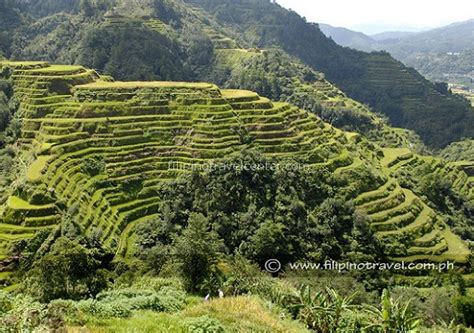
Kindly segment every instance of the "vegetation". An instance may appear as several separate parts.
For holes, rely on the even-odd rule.
[[[321,33],[317,26],[309,24],[296,14],[268,1],[257,0],[240,2],[230,1],[188,0],[131,2],[106,0],[96,1],[85,0],[78,3],[29,1],[27,5],[2,0],[3,5],[15,13],[7,16],[13,20],[3,28],[7,40],[0,50],[7,58],[18,59],[43,60],[62,63],[75,63],[92,68],[121,80],[176,80],[199,81],[212,80],[225,86],[227,66],[220,55],[221,50],[239,50],[242,57],[251,57],[255,50],[276,48],[280,50],[279,67],[271,68],[270,76],[275,75],[282,81],[283,71],[296,72],[287,66],[288,54],[315,70],[325,73],[326,77],[351,97],[368,105],[376,112],[384,114],[393,125],[415,131],[429,147],[442,148],[450,143],[473,135],[470,127],[472,110],[465,100],[435,86],[413,70],[408,69],[385,53],[365,53],[340,47]],[[303,70],[303,82],[276,82],[269,78],[262,82],[251,80],[257,68],[267,67],[259,61],[234,71],[227,85],[257,91],[264,96],[286,101],[290,97],[286,90],[296,84],[300,92],[308,89],[307,82],[314,83],[314,79],[307,68]],[[344,127],[366,127],[370,117],[359,107],[348,106],[331,100],[332,107],[325,106],[325,120],[331,119],[338,112],[334,124]],[[314,96],[301,101],[294,95],[290,102],[304,103],[306,107],[314,104]],[[430,127],[424,122],[428,116],[431,120]],[[13,27],[18,27],[12,35]]]
[[[429,155],[415,133],[390,126],[385,118],[368,107],[350,98],[314,69],[324,65],[329,58],[304,54],[292,36],[307,31],[334,61],[329,74],[347,83],[367,66],[376,72],[382,68],[413,83],[382,103],[394,105],[420,87],[413,101],[437,108],[419,96],[429,97],[453,107],[460,101],[447,93],[445,85],[432,86],[384,54],[353,53],[335,46],[299,17],[265,1],[248,0],[248,9],[235,12],[235,24],[228,24],[231,10],[242,3],[221,2],[211,10],[198,9],[178,0],[136,1],[82,1],[49,1],[7,2],[16,15],[6,28],[18,27],[12,39],[2,45],[5,55],[41,61],[0,61],[0,158],[0,329],[16,332],[57,331],[126,332],[135,331],[204,332],[274,331],[279,332],[390,332],[467,330],[471,324],[473,279],[471,264],[473,206],[472,163],[451,147],[443,153],[450,161]],[[449,261],[454,265],[448,272],[430,268],[345,270],[297,269],[295,264],[322,264],[335,262],[362,264],[437,264]],[[254,25],[254,11],[270,24],[285,12],[279,23],[289,23],[287,32]],[[52,65],[46,60],[79,59],[81,65]],[[370,93],[389,88],[380,82],[368,85]],[[344,79],[335,67],[342,64],[341,71],[360,66]],[[279,45],[302,61],[277,48],[258,49],[254,47]],[[178,78],[180,82],[139,81]],[[269,260],[278,260],[277,269],[268,266]],[[213,1],[200,1],[200,5],[212,6]],[[189,82],[204,78],[211,83]],[[434,139],[438,143],[446,139],[443,135]],[[361,90],[355,85],[350,95]],[[90,70],[84,63],[99,67]]]
[[[427,145],[434,147],[443,147],[453,141],[473,136],[471,126],[460,125],[459,118],[472,123],[472,108],[465,99],[459,98],[446,91],[441,92],[431,83],[414,70],[407,68],[385,52],[366,53],[338,46],[331,40],[325,37],[316,25],[308,23],[297,14],[268,1],[255,0],[245,1],[189,0],[189,2],[202,7],[213,14],[216,20],[225,26],[229,26],[238,31],[251,46],[262,48],[279,47],[289,54],[298,58],[313,69],[325,73],[327,79],[334,83],[352,98],[367,104],[377,111],[386,115],[394,126],[403,127],[416,131]],[[425,123],[427,118],[431,119],[429,126]],[[450,109],[449,116],[444,110]],[[423,110],[419,109],[422,104]]]
[[[3,325],[25,329],[85,325],[93,330],[138,324],[153,330],[171,326],[175,331],[205,327],[218,331],[234,331],[241,328],[275,327],[275,331],[324,331],[364,329],[368,331],[407,330],[438,322],[421,322],[408,301],[391,299],[385,292],[380,309],[370,295],[393,285],[382,272],[353,272],[350,277],[365,296],[348,295],[345,288],[327,289],[307,285],[303,276],[272,278],[260,272],[267,260],[278,258],[285,271],[288,264],[303,261],[322,263],[331,260],[358,262],[402,261],[455,262],[459,286],[469,284],[469,248],[453,230],[469,242],[472,192],[466,182],[470,175],[464,166],[414,154],[409,148],[382,148],[365,137],[336,129],[311,113],[284,102],[273,102],[250,91],[219,89],[216,85],[203,83],[115,82],[83,67],[53,65],[43,62],[2,62],[3,73],[13,88],[8,103],[13,106],[10,127],[21,117],[19,138],[7,134],[5,153],[16,146],[9,172],[3,176],[18,179],[4,191],[6,199],[1,211],[0,238],[6,274],[0,276],[5,286],[18,296],[5,296],[9,305],[2,318]],[[450,296],[453,306],[449,319],[456,318],[458,324],[471,325],[466,314],[469,298],[462,290]],[[445,277],[437,279],[424,272],[419,276],[400,272],[399,284],[417,285],[420,277],[428,288],[451,282]],[[234,314],[220,314],[219,306],[238,309],[244,306],[254,309],[243,322],[236,322]],[[242,65],[254,70],[269,64],[274,55],[251,56]],[[322,82],[311,89],[314,96],[332,86],[309,69],[304,80]],[[359,108],[372,122],[390,128],[363,106]],[[200,299],[207,294],[216,298],[222,291],[226,298],[202,304]],[[290,62],[283,64],[300,76],[306,69]],[[449,183],[435,177],[439,174],[449,176]],[[151,276],[147,283],[137,276]],[[342,93],[340,98],[352,104]]]

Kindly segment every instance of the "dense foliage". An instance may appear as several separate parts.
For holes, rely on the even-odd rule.
[[[207,219],[208,225],[220,238],[225,246],[225,252],[231,254],[240,253],[252,260],[263,265],[268,259],[277,258],[283,263],[292,262],[303,259],[322,261],[329,259],[375,260],[382,255],[381,247],[371,233],[364,216],[356,214],[353,206],[344,200],[341,194],[334,193],[335,188],[331,186],[331,174],[315,174],[299,170],[290,170],[291,163],[276,170],[268,170],[263,167],[276,162],[250,152],[233,159],[220,162],[209,171],[203,174],[196,174],[165,187],[155,194],[163,200],[162,219],[145,223],[139,227],[138,234],[143,236],[139,243],[137,254],[143,258],[149,258],[151,265],[157,265],[156,257],[157,253],[166,253],[166,248],[173,243],[173,233],[180,230],[179,226],[185,227],[189,221]],[[250,171],[251,166],[258,166],[259,171]],[[207,238],[195,236],[196,241]],[[209,256],[215,252],[208,249]],[[203,263],[202,268],[209,266]],[[168,248],[168,253],[174,252]],[[200,247],[192,246],[196,250]]]
[[[465,139],[467,140],[452,143],[440,152],[440,156],[445,159],[449,161],[470,161],[474,160],[474,140],[470,139]]]

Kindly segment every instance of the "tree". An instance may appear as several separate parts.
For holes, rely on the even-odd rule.
[[[26,288],[29,292],[41,300],[46,302],[51,300],[60,298],[69,299],[78,299],[95,295],[107,286],[107,269],[113,257],[105,253],[99,249],[91,249],[76,241],[71,240],[65,237],[59,237],[52,246],[50,251],[44,256],[35,262],[32,269],[27,273]]]
[[[185,279],[189,290],[193,291],[197,291],[198,287],[211,272],[211,268],[216,265],[219,257],[222,252],[223,245],[216,233],[210,230],[208,220],[204,215],[196,213],[192,213],[188,220],[188,225],[181,235],[176,238],[174,244],[174,253],[177,261],[180,266],[183,275]]]

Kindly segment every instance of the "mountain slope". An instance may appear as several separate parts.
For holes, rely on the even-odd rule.
[[[369,52],[377,50],[376,45],[377,44],[376,40],[368,36],[363,33],[340,27],[334,27],[330,25],[319,23],[318,25],[321,31],[327,36],[333,39],[337,44],[359,50]]]
[[[408,66],[415,68],[431,80],[465,85],[472,88],[474,53],[474,40],[473,36],[474,26],[474,19],[469,21],[461,22],[419,33],[405,33],[389,32],[376,35],[372,40],[361,37],[360,33],[346,29],[342,30],[337,30],[321,26],[324,33],[332,38],[340,45],[364,51],[385,50]],[[339,35],[343,34],[344,38]]]
[[[195,170],[204,170],[208,165],[251,149],[259,152],[278,163],[290,162],[324,179],[337,178],[333,186],[348,199],[354,199],[357,209],[368,215],[371,227],[385,247],[385,254],[393,260],[455,261],[461,266],[465,264],[470,252],[461,240],[451,232],[443,216],[419,196],[416,184],[408,185],[406,176],[398,180],[397,171],[404,170],[417,179],[411,169],[426,164],[453,178],[453,191],[471,197],[470,187],[463,187],[468,177],[463,170],[449,167],[439,161],[415,155],[409,149],[382,149],[353,133],[343,132],[321,121],[317,116],[286,103],[274,102],[246,90],[221,90],[213,84],[176,82],[115,82],[81,66],[52,66],[44,62],[2,62],[0,67],[9,69],[16,97],[20,102],[18,113],[23,119],[19,145],[24,164],[14,176],[21,180],[8,189],[9,198],[1,209],[0,240],[3,255],[7,255],[9,245],[16,241],[28,239],[38,232],[55,229],[73,211],[74,221],[86,235],[96,235],[120,257],[129,255],[132,237],[136,224],[156,218],[163,208],[160,193],[163,185]],[[306,205],[316,198],[310,197]]]
[[[382,41],[392,39],[399,39],[411,36],[417,33],[416,32],[400,31],[388,31],[386,32],[378,33],[370,36],[373,40],[378,41]]]
[[[26,16],[27,22],[15,33],[12,44],[4,53],[15,59],[31,59],[82,64],[113,75],[119,79],[149,79],[202,80],[212,68],[214,50],[223,48],[250,47],[277,47],[298,58],[316,70],[325,73],[328,79],[351,97],[369,105],[379,112],[387,115],[393,125],[414,130],[421,136],[424,142],[433,147],[441,147],[464,137],[472,137],[472,127],[468,126],[472,118],[472,108],[462,100],[438,89],[419,75],[396,62],[387,54],[369,54],[342,48],[324,36],[315,25],[307,23],[300,16],[267,1],[190,1],[186,4],[178,0],[127,2],[119,1],[117,5],[107,1],[99,2],[83,1],[81,6],[44,6],[46,16],[40,19]],[[19,7],[19,12],[40,6],[43,2],[28,0],[25,8]],[[424,123],[425,117],[430,117],[430,126]],[[203,7],[199,8],[190,7],[189,3]]]
[[[419,33],[402,38],[396,43],[390,40],[386,41],[382,44],[383,46],[387,45],[388,50],[396,57],[406,57],[413,53],[449,53],[447,52],[458,53],[474,48],[474,41],[473,37],[474,27],[474,19],[466,21],[455,23],[447,26],[434,29],[424,32]]]
[[[270,2],[254,0],[236,1],[191,0],[189,2],[206,8],[221,24],[229,26],[238,31],[250,42],[259,47],[278,46],[317,70],[325,73],[328,79],[336,84],[351,97],[368,104],[378,111],[387,115],[395,126],[413,129],[431,146],[440,147],[463,137],[472,137],[474,129],[459,122],[463,119],[470,123],[474,118],[474,111],[465,100],[456,97],[445,91],[439,91],[429,82],[416,72],[407,68],[395,60],[387,53],[369,54],[341,47],[324,36],[315,24],[310,24],[296,14]],[[426,127],[427,116],[431,123]]]

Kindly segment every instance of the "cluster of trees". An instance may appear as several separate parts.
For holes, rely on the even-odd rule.
[[[11,183],[11,177],[14,166],[14,162],[16,154],[16,148],[12,145],[19,136],[20,126],[20,121],[13,117],[18,106],[16,102],[12,98],[13,92],[10,80],[8,78],[9,73],[7,73],[4,69],[5,73],[0,73],[0,203],[4,202],[6,198],[6,190]]]
[[[474,161],[474,139],[466,139],[466,140],[455,142],[448,146],[440,152],[440,156],[444,159],[450,161]]]
[[[352,204],[338,191],[331,173],[283,168],[262,168],[255,171],[233,168],[227,166],[260,166],[271,165],[272,161],[267,160],[259,154],[250,151],[231,159],[222,162],[215,168],[202,174],[196,173],[178,179],[174,184],[165,184],[152,195],[161,198],[160,217],[137,225],[137,256],[145,262],[148,268],[158,273],[166,268],[176,255],[184,261],[189,260],[184,266],[190,275],[190,267],[200,267],[189,277],[193,289],[215,273],[212,264],[218,257],[239,254],[263,266],[268,259],[277,259],[283,264],[305,259],[320,262],[330,259],[337,260],[365,261],[378,260],[384,256],[382,247],[371,231],[366,217],[356,212]],[[201,256],[208,256],[205,261]]]

